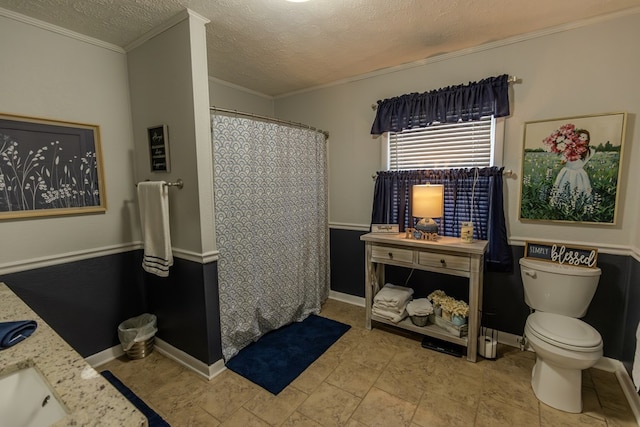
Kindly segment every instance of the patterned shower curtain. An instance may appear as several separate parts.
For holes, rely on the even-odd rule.
[[[312,313],[317,313],[328,296],[329,284],[326,147],[324,135],[319,132],[251,119],[214,114],[212,120],[214,163],[215,216],[217,247],[219,251],[218,272],[223,359],[228,360],[244,347],[264,334],[292,322],[302,320]]]

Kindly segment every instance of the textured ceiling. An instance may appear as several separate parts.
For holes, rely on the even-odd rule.
[[[280,0],[0,0],[0,7],[116,45],[125,47],[150,30],[187,8],[211,20],[207,27],[208,68],[210,76],[268,95],[276,96],[431,57],[626,9],[640,6],[640,0],[314,0],[305,3],[292,3]]]

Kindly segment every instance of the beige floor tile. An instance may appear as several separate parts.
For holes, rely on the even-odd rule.
[[[187,402],[182,406],[174,407],[172,412],[163,416],[170,425],[176,427],[216,427],[220,425],[220,423],[217,419],[193,402]]]
[[[338,366],[339,362],[339,358],[328,358],[322,357],[314,362],[294,380],[292,382],[288,387],[293,387],[307,394],[313,393],[333,371]]]
[[[583,410],[583,414],[596,418],[603,420],[605,420],[605,416],[601,405],[596,392],[595,389],[588,387],[583,387],[582,390]]]
[[[299,412],[314,421],[326,427],[343,426],[349,419],[360,403],[361,399],[345,391],[326,383],[322,383],[297,410]]]
[[[251,413],[243,408],[240,408],[235,412],[226,420],[220,424],[220,427],[270,427],[270,424]]]
[[[623,391],[614,373],[608,372],[601,370],[593,369],[590,373],[601,405],[603,408],[607,408],[622,412],[626,411],[630,411],[630,407],[627,401]]]
[[[613,427],[637,427],[638,423],[635,418],[632,411],[630,409],[626,410],[617,410],[604,407],[603,410],[608,426]]]
[[[226,370],[210,381],[206,391],[202,396],[198,397],[196,401],[198,405],[217,419],[223,422],[228,418],[243,405],[256,396],[262,389],[258,386],[229,370]]]
[[[392,426],[396,427],[409,426],[416,409],[416,405],[406,401],[374,387],[365,397],[362,402],[353,415],[353,419],[362,423],[370,427],[387,427]]]
[[[284,390],[275,396],[231,371],[225,371],[209,381],[155,351],[144,359],[132,360],[122,357],[99,367],[98,371],[109,370],[174,427],[207,426],[273,426],[332,427],[408,426],[412,427],[470,425],[485,426],[584,426],[637,427],[637,423],[614,374],[593,368],[583,372],[583,414],[566,414],[538,402],[531,388],[530,379],[535,357],[534,353],[500,345],[497,360],[491,361],[481,358],[475,363],[422,348],[419,336],[379,324],[371,330],[364,329],[364,308],[329,300],[320,315],[352,325],[351,329]]]
[[[466,375],[458,374],[453,371],[446,369],[440,369],[427,379],[427,387],[425,393],[425,397],[436,395],[443,396],[464,404],[469,407],[476,409],[483,389],[483,382],[482,378],[471,377]]]
[[[414,424],[425,427],[454,427],[458,426],[462,427],[473,426],[475,421],[476,413],[476,407],[471,407],[461,402],[439,395],[426,392],[417,407],[413,420]]]
[[[541,427],[560,427],[583,426],[606,427],[607,423],[602,419],[595,418],[585,414],[576,414],[559,411],[544,404],[540,404],[540,423]]]
[[[540,426],[539,415],[523,410],[488,397],[483,397],[479,403],[475,426],[478,427],[517,427],[521,426],[532,427]]]
[[[255,397],[243,405],[245,409],[272,425],[281,425],[296,409],[308,396],[308,395],[292,387],[287,387],[276,396],[265,390],[259,390]]]
[[[380,372],[369,368],[352,361],[345,360],[338,365],[334,371],[325,380],[327,383],[346,391],[360,398],[364,397],[371,388],[379,376]]]
[[[302,414],[298,412],[294,412],[280,427],[322,427],[322,425],[316,422]]]
[[[482,391],[482,395],[487,397],[522,410],[528,411],[536,416],[539,414],[539,403],[531,387],[530,382],[515,378],[508,373],[501,372],[487,369],[485,372]]]

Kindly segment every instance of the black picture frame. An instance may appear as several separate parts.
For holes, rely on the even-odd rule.
[[[170,163],[168,133],[168,129],[167,125],[150,126],[147,130],[150,156],[150,168],[151,172],[170,172]]]

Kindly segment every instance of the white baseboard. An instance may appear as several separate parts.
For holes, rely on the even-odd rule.
[[[208,365],[205,363],[182,351],[163,340],[156,337],[154,350],[163,355],[173,360],[209,380],[210,380],[225,370],[226,368],[222,359],[219,360],[212,365]],[[117,345],[108,349],[85,358],[85,361],[94,368],[96,368],[125,354],[121,346]]]
[[[347,303],[361,307],[365,307],[365,300],[363,297],[359,297],[339,292],[334,291],[330,291],[329,295],[329,299],[331,299]]]
[[[120,344],[95,354],[87,357],[86,356],[85,360],[89,365],[95,368],[105,364],[110,361],[120,357],[125,354]]]
[[[170,358],[204,377],[208,380],[210,380],[225,370],[227,370],[222,359],[218,360],[212,365],[208,365],[181,350],[158,338],[157,337],[155,347],[157,351],[165,356]]]

